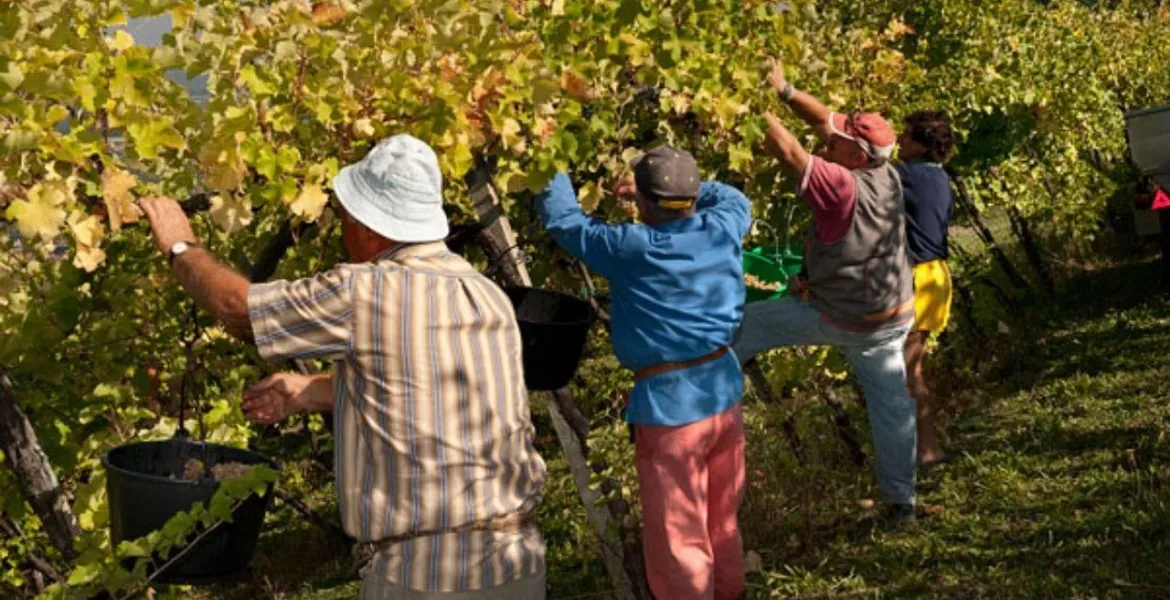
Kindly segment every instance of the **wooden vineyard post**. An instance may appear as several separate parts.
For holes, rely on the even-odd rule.
[[[0,367],[0,449],[4,454],[4,461],[16,476],[27,501],[41,521],[44,529],[54,546],[65,560],[70,561],[76,557],[73,547],[73,539],[81,533],[77,520],[72,512],[68,499],[44,453],[32,424],[17,404],[15,392],[5,371]]]
[[[620,500],[602,504],[600,492],[591,488],[590,481],[593,470],[589,464],[588,425],[581,412],[570,389],[563,388],[550,394],[549,410],[556,434],[567,460],[591,526],[600,543],[602,558],[618,597],[623,600],[650,600],[638,537],[625,526],[628,506]],[[515,234],[508,219],[501,214],[503,207],[493,186],[487,166],[480,166],[467,176],[468,189],[480,221],[490,224],[479,234],[489,255],[501,262],[500,276],[508,285],[531,286],[531,280],[518,248]]]

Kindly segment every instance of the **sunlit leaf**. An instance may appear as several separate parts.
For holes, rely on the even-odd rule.
[[[102,175],[101,189],[102,197],[105,203],[111,229],[116,232],[120,230],[122,225],[136,222],[142,214],[136,204],[134,195],[130,192],[137,183],[137,179],[133,174],[113,168],[107,168]]]
[[[308,221],[314,221],[320,217],[328,201],[328,197],[324,192],[319,185],[307,185],[302,190],[295,200],[290,206],[291,211],[298,216]]]
[[[225,199],[222,195],[216,195],[211,200],[210,216],[217,227],[229,234],[240,230],[252,222],[253,215],[250,201],[245,198],[229,197]]]

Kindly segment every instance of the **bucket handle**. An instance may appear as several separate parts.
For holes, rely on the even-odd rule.
[[[776,228],[765,221],[758,219],[753,219],[751,226],[754,227],[758,225],[762,226],[770,233],[774,251],[766,256],[774,260],[778,265],[782,264],[784,256],[788,251],[789,231],[786,231],[785,242],[781,247],[779,243],[780,239]],[[790,209],[789,216],[791,220],[792,211]]]
[[[753,218],[749,228],[760,226],[764,227],[771,236],[771,240],[775,246],[779,241],[779,237],[775,228],[767,222],[757,218]]]
[[[499,253],[489,264],[488,268],[485,270],[484,275],[490,278],[494,276],[503,265],[503,259],[515,250],[516,257],[515,261],[526,266],[533,262],[533,257],[518,249],[522,244],[518,242]]]
[[[790,207],[787,217],[785,230],[784,253],[786,254],[790,254],[789,247],[790,249],[790,238],[792,229],[791,225],[797,205],[794,201]]]

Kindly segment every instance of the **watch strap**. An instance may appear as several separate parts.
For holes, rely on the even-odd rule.
[[[180,242],[176,242],[168,251],[167,256],[168,262],[172,267],[178,255],[184,254],[194,248],[199,247],[195,242],[181,242],[187,245],[183,252],[177,254],[174,250],[174,246]]]
[[[796,92],[796,89],[791,82],[786,82],[785,85],[780,92],[780,96],[782,100],[786,102],[790,101]]]

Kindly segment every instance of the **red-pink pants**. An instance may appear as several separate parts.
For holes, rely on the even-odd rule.
[[[636,463],[642,494],[644,560],[652,593],[658,600],[733,600],[745,593],[742,541],[737,518],[745,487],[744,432],[741,405],[686,426],[636,426]]]

